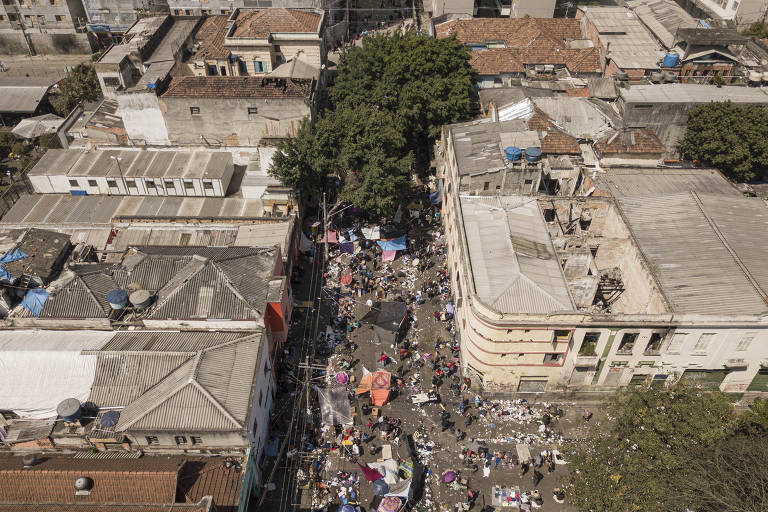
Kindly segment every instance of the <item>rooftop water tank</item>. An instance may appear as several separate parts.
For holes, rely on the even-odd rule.
[[[129,299],[130,303],[137,309],[143,309],[147,307],[151,304],[152,300],[152,296],[149,291],[143,290],[138,290],[130,294]]]
[[[659,83],[661,82],[663,78],[663,74],[660,72],[655,72],[651,73],[650,78],[651,82],[655,83]]]
[[[671,71],[666,71],[664,74],[664,81],[670,83],[675,82],[677,79],[677,75],[675,72]]]
[[[107,412],[103,414],[100,421],[100,425],[107,428],[116,426],[119,420],[120,412],[112,410]]]
[[[663,67],[676,67],[679,62],[679,56],[677,53],[669,52],[664,56],[663,62]]]
[[[124,290],[120,289],[116,289],[109,292],[106,296],[106,298],[112,309],[117,310],[122,310],[128,303],[129,298],[128,293]]]
[[[512,162],[520,160],[523,151],[519,148],[514,146],[510,146],[505,149],[506,159]]]
[[[529,147],[525,149],[525,157],[528,162],[536,162],[540,160],[542,153],[540,149],[535,147]]]
[[[66,422],[73,422],[80,418],[81,414],[81,406],[80,401],[74,398],[67,398],[58,404],[57,409],[57,414]]]
[[[629,77],[628,72],[624,70],[617,70],[615,74],[615,78],[619,80],[627,80]]]

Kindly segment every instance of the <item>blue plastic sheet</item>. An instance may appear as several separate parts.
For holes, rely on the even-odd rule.
[[[436,205],[441,203],[442,202],[441,191],[437,191],[429,195],[430,203],[432,205]]]
[[[39,316],[48,297],[49,297],[49,293],[45,289],[39,288],[35,288],[28,291],[20,304],[34,315]]]
[[[339,245],[340,251],[341,253],[345,253],[354,254],[354,244],[353,242],[349,242],[347,243],[342,243]]]
[[[22,259],[26,258],[29,256],[16,248],[14,248],[5,253],[0,259],[0,264],[9,263]]]
[[[3,265],[0,265],[0,280],[7,281],[5,282],[11,283],[15,280],[12,274],[5,269]]]
[[[381,240],[377,241],[378,245],[380,246],[383,251],[387,251],[406,250],[407,247],[406,242],[406,237],[402,236],[397,238],[389,240]]]

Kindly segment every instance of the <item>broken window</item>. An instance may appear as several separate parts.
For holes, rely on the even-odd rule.
[[[585,334],[578,354],[581,356],[596,356],[596,348],[600,338],[601,332],[587,332]]]
[[[554,222],[556,218],[555,212],[555,208],[548,208],[544,210],[544,218],[546,222]]]
[[[631,355],[636,341],[638,337],[638,333],[624,333],[622,337],[621,341],[617,350],[617,354],[627,355]]]
[[[490,182],[486,181],[483,185],[483,190],[485,191],[489,190]]]
[[[561,353],[548,353],[544,355],[544,363],[558,363],[562,361],[563,359],[563,354]]]
[[[661,333],[652,333],[648,343],[644,351],[644,355],[659,355],[663,338]]]

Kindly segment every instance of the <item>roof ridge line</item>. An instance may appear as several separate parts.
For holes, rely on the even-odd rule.
[[[213,396],[206,388],[195,379],[189,383],[197,388],[225,417],[240,428],[243,428],[243,424],[235,419],[223,405],[216,399]]]
[[[225,271],[219,266],[217,261],[210,260],[210,264],[220,273],[224,280],[227,286],[240,300],[246,304],[249,309],[258,313],[262,318],[265,316],[265,312],[260,312],[241,294],[237,288],[233,283]]]
[[[204,262],[201,260],[193,258],[194,255],[189,255],[190,260],[175,274],[159,289],[157,290],[156,295],[159,295],[162,290],[172,281],[175,276],[196,261],[202,263],[197,270],[192,273],[177,285],[174,290],[160,302],[158,302],[153,310],[156,311],[163,306],[180,291],[189,280],[204,270],[206,266],[213,263],[212,259],[206,258]]]

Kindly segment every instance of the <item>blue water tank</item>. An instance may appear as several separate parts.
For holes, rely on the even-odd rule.
[[[679,56],[677,53],[669,52],[664,56],[663,62],[663,67],[676,67],[679,62]]]
[[[520,160],[523,151],[519,148],[514,146],[510,146],[505,149],[506,158],[510,161],[514,162]]]
[[[119,310],[123,309],[127,305],[129,298],[128,294],[125,290],[119,289],[115,289],[106,294],[106,298],[112,309]]]
[[[540,149],[535,147],[529,147],[525,149],[525,157],[528,162],[536,162],[540,160],[542,153]]]

